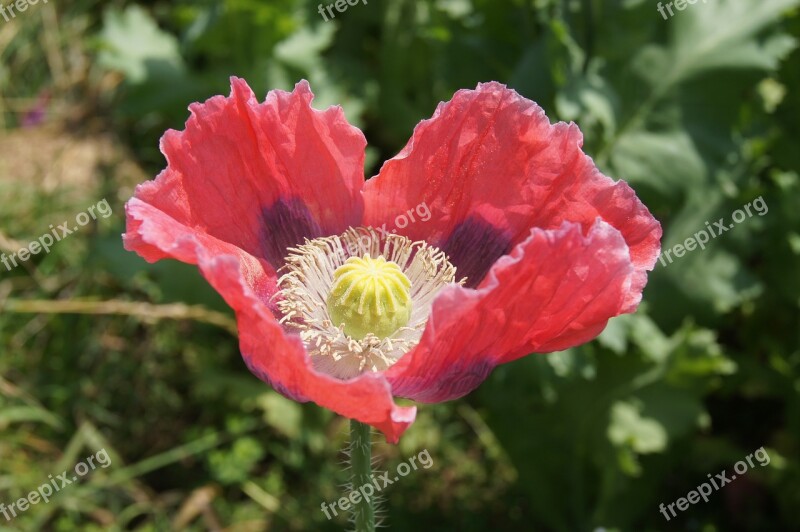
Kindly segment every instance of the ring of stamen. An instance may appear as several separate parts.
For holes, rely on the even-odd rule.
[[[354,377],[366,371],[384,371],[418,343],[430,313],[432,302],[441,289],[455,281],[456,270],[443,252],[421,241],[414,242],[403,236],[391,234],[383,236],[373,228],[349,228],[343,235],[306,240],[304,244],[290,250],[278,282],[277,307],[282,314],[281,323],[299,332],[314,365],[319,370],[342,379]],[[366,255],[380,267],[395,268],[408,281],[409,313],[407,324],[394,323],[380,330],[355,331],[356,335],[348,334],[340,319],[332,320],[328,303],[337,283],[336,273],[351,257],[362,261]],[[384,294],[387,289],[397,295],[391,284],[374,288]],[[394,278],[402,285],[402,279]]]

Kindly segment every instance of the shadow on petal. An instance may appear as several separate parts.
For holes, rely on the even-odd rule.
[[[313,217],[309,208],[299,198],[279,198],[276,202],[262,210],[262,217],[264,226],[263,249],[265,257],[270,264],[277,269],[281,267],[288,253],[287,249],[303,243],[305,239],[312,239],[323,236],[321,228]]]
[[[457,278],[467,277],[466,287],[474,288],[479,285],[494,263],[501,257],[511,251],[512,239],[501,230],[482,220],[471,216],[458,225],[445,242],[441,249],[449,256],[451,263],[457,267]]]

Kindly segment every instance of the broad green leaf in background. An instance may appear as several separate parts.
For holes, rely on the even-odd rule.
[[[105,12],[103,28],[100,33],[101,49],[98,55],[98,63],[105,68],[121,71],[129,82],[135,84],[144,82],[154,77],[172,78],[186,70],[176,37],[162,30],[145,10],[133,3],[122,12],[112,7]]]

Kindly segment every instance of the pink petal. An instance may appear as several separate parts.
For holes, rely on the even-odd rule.
[[[137,231],[136,249],[145,255],[166,253],[185,262],[197,264],[202,274],[236,312],[241,351],[248,368],[258,377],[289,398],[301,402],[312,401],[343,416],[369,424],[382,431],[390,443],[396,443],[403,432],[413,423],[416,413],[415,407],[400,407],[394,404],[390,387],[383,375],[370,373],[349,381],[342,381],[317,372],[313,369],[299,336],[287,333],[276,320],[259,291],[262,280],[266,278],[259,269],[259,262],[245,254],[235,255],[229,249],[203,234],[187,230],[146,204],[134,198],[128,205],[129,227]]]
[[[629,250],[620,232],[598,218],[585,237],[579,224],[565,222],[559,229],[550,230],[536,229],[508,255],[497,261],[478,290],[454,286],[446,288],[436,299],[431,316],[419,345],[386,372],[395,395],[426,402],[438,402],[463,396],[478,386],[496,365],[510,361],[529,353],[557,351],[589,341],[602,331],[609,319],[625,311],[626,300],[635,277],[635,270],[629,256]]]
[[[406,147],[395,157],[384,164],[378,176],[367,182],[365,189],[365,224],[379,227],[384,224],[413,239],[424,239],[448,252],[461,274],[471,276],[468,286],[478,286],[495,261],[525,239],[533,227],[552,229],[560,227],[563,221],[580,222],[586,232],[598,216],[620,231],[628,245],[637,274],[626,300],[626,309],[633,310],[640,299],[646,279],[645,270],[652,269],[659,252],[661,227],[625,182],[615,182],[598,171],[590,158],[581,151],[582,137],[575,124],[551,124],[539,106],[500,84],[493,82],[478,85],[477,90],[459,90],[450,102],[440,104],[432,118],[419,124]],[[430,208],[431,216],[428,222],[417,221],[406,226],[403,218],[423,204]]]
[[[390,386],[383,375],[370,372],[349,381],[342,381],[318,372],[313,369],[299,336],[287,334],[260,299],[249,291],[236,262],[228,257],[217,257],[200,263],[201,270],[210,282],[236,311],[239,328],[241,350],[246,363],[253,373],[285,396],[301,402],[312,401],[345,417],[366,423],[383,432],[389,443],[397,443],[401,435],[414,421],[417,407],[401,407],[394,404]]]
[[[161,146],[169,165],[155,180],[138,186],[135,197],[153,206],[179,223],[240,248],[254,257],[266,260],[273,268],[281,267],[287,248],[301,242],[303,238],[337,234],[360,222],[363,209],[361,194],[366,140],[358,129],[348,124],[340,106],[318,111],[311,108],[312,94],[306,81],[298,83],[293,92],[271,91],[263,103],[258,103],[252,91],[243,80],[233,77],[230,97],[215,96],[204,103],[190,105],[191,115],[184,131],[169,130],[162,139]]]
[[[192,114],[184,132],[168,131],[161,142],[170,165],[155,180],[139,186],[134,197],[127,203],[127,233],[123,236],[126,249],[135,251],[150,262],[169,257],[198,266],[202,274],[236,312],[243,358],[252,372],[283,394],[298,401],[313,401],[346,417],[356,419],[380,429],[393,444],[415,418],[416,408],[395,406],[388,383],[382,375],[370,374],[345,382],[315,372],[298,336],[286,333],[274,317],[268,303],[275,290],[275,269],[280,266],[286,247],[301,242],[303,237],[337,234],[360,222],[363,205],[361,197],[365,140],[361,132],[346,123],[340,107],[317,112],[310,107],[312,96],[307,83],[301,82],[292,93],[272,91],[264,104],[258,104],[244,81],[233,78],[230,98],[218,97],[191,107]]]

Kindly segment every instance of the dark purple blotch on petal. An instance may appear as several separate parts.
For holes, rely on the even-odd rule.
[[[488,376],[497,365],[490,356],[482,359],[474,359],[464,365],[460,363],[452,366],[444,373],[438,375],[433,382],[426,380],[423,386],[417,386],[414,397],[415,401],[436,403],[440,401],[439,397],[446,396],[452,399],[463,397],[478,387]],[[401,387],[398,396],[405,396],[405,391]]]
[[[456,275],[459,280],[467,276],[466,287],[474,288],[480,283],[496,261],[511,250],[511,239],[503,231],[480,219],[474,217],[470,217],[456,227],[444,244],[441,249],[449,256],[451,262],[457,269]]]
[[[302,244],[305,240],[324,236],[321,229],[308,208],[299,198],[279,199],[269,207],[264,208],[262,213],[264,225],[263,249],[265,257],[275,269],[282,267],[285,258],[288,254],[288,248]]]

